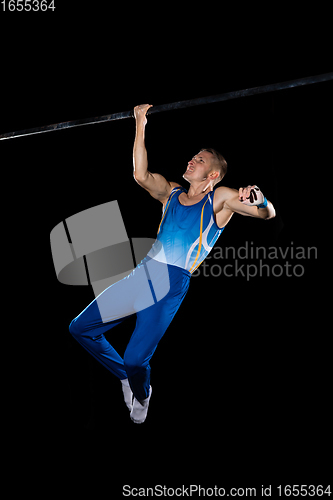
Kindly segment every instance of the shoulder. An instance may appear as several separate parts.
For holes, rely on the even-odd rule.
[[[170,182],[171,190],[172,190],[177,187],[181,188],[183,187],[179,184],[175,182]]]
[[[167,196],[163,199],[159,200],[162,202],[163,206],[164,208],[172,192],[175,188],[179,188],[184,189],[181,185],[175,182],[170,182],[169,180],[168,185],[169,183],[169,188],[167,194]]]
[[[178,188],[183,190],[184,188],[179,184],[175,182],[169,182],[170,187],[168,191],[169,191],[168,193],[168,197],[169,197],[173,190],[177,188]]]

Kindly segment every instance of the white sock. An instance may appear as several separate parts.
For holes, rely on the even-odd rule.
[[[147,416],[149,403],[151,396],[152,392],[152,388],[150,385],[149,397],[144,400],[140,402],[134,397],[133,402],[133,407],[131,412],[130,417],[134,423],[138,423],[139,424],[144,422]]]
[[[132,400],[133,402],[133,394],[131,389],[129,383],[128,379],[123,379],[125,380],[121,380],[122,385],[122,389],[125,403],[129,410],[130,411],[132,411],[133,405]]]

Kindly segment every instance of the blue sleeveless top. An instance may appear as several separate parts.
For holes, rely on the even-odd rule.
[[[158,230],[157,239],[148,255],[155,260],[185,269],[192,274],[203,261],[212,249],[216,241],[221,234],[224,228],[219,228],[216,223],[213,208],[213,201],[214,191],[209,193],[199,202],[193,205],[185,206],[180,203],[178,197],[183,192],[187,192],[187,190],[181,187],[176,187],[171,192],[163,212],[162,218]]]

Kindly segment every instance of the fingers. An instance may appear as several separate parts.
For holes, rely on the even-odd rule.
[[[139,105],[134,107],[134,111],[135,115],[141,115],[141,114],[145,115],[150,107],[152,107],[152,105],[150,104],[142,104],[144,105]]]
[[[258,187],[254,185],[250,186],[250,185],[242,189],[241,187],[239,190],[239,201],[246,204],[253,203],[258,199],[257,195],[257,191],[260,191]]]
[[[150,104],[142,104],[140,105],[135,106],[135,108],[133,109],[140,110],[145,110],[146,108],[149,109],[149,107],[153,106]]]
[[[247,186],[247,187],[239,189],[239,200],[242,202],[247,201],[245,200],[249,199],[252,186]]]

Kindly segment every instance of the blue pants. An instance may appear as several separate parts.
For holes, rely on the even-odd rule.
[[[71,323],[69,327],[70,332],[83,347],[111,372],[121,380],[128,378],[131,389],[137,400],[141,401],[149,397],[150,375],[150,360],[159,342],[172,320],[187,292],[191,274],[187,271],[181,268],[160,263],[146,257],[132,272],[129,276],[109,287],[92,302]],[[120,323],[127,317],[136,313],[136,326],[128,344],[123,359],[105,338],[104,333]]]

